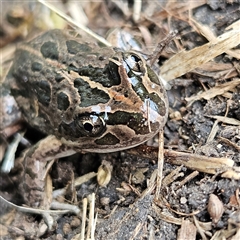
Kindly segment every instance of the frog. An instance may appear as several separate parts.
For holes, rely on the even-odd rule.
[[[24,200],[28,206],[41,208],[47,200],[44,192],[46,180],[42,173],[48,162],[52,160],[72,155],[79,152],[84,153],[88,152],[101,153],[115,152],[135,147],[147,141],[156,135],[165,125],[168,115],[168,100],[165,88],[154,71],[142,54],[133,50],[123,50],[116,47],[105,46],[101,43],[87,39],[81,35],[57,29],[53,29],[43,33],[33,39],[18,46],[15,52],[13,62],[4,85],[10,95],[14,98],[21,113],[21,118],[34,128],[47,136],[25,151],[22,157],[23,168],[24,172],[21,180],[21,187]]]

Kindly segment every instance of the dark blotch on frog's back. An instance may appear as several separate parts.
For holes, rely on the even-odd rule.
[[[149,104],[149,107],[160,114],[161,116],[165,116],[166,112],[166,106],[164,101],[155,93],[149,93],[147,89],[145,87],[140,76],[135,75],[133,72],[129,71],[128,74],[128,76],[131,80],[133,89],[143,102],[149,101],[149,102],[145,104]],[[160,85],[159,81],[156,75],[153,71],[148,68],[148,71],[151,72],[151,76],[150,74],[149,77],[153,83]]]
[[[116,136],[115,136],[110,133],[107,133],[107,134],[102,137],[102,138],[94,140],[96,141],[94,142],[98,145],[115,145],[121,142],[120,141]]]
[[[150,95],[149,93],[149,98],[146,100],[149,101],[149,107],[157,112],[162,116],[164,117],[166,115],[166,111],[167,111],[165,102],[155,93],[151,93]]]
[[[80,53],[83,52],[91,52],[92,50],[93,49],[86,44],[83,44],[73,40],[68,40],[67,42],[66,40],[67,49],[70,54],[76,54],[80,52]]]
[[[33,62],[31,66],[31,68],[33,72],[38,72],[42,70],[43,66],[41,63],[37,62]]]
[[[59,73],[56,73],[55,78],[56,82],[58,83],[65,79],[66,78]]]
[[[89,77],[91,81],[97,82],[101,84],[105,87],[110,87],[118,85],[121,83],[121,78],[118,71],[118,67],[115,63],[111,62],[109,62],[104,68],[94,67],[92,65],[84,66],[77,68],[75,70],[80,76],[84,76]]]
[[[70,105],[70,103],[68,95],[63,92],[59,92],[61,93],[58,93],[57,98],[58,109],[61,110],[67,110],[67,109]]]
[[[123,125],[127,126],[131,129],[135,131],[136,134],[140,134],[140,135],[149,133],[149,128],[147,119],[146,119],[139,113],[126,112],[122,111],[118,111],[113,114],[112,113],[108,113],[107,116],[106,124],[109,125]],[[157,123],[151,123],[151,127],[150,127],[152,131],[159,128],[159,123],[155,122]],[[102,116],[103,118],[105,117],[103,116]]]
[[[58,60],[59,58],[59,53],[57,44],[51,41],[46,41],[48,42],[44,42],[40,49],[41,52],[44,58],[48,58],[54,60]]]
[[[147,66],[147,70],[148,76],[151,80],[152,82],[158,85],[161,85],[160,81],[158,77],[154,71],[147,65],[146,68]]]
[[[78,78],[74,80],[74,87],[77,89],[81,100],[80,107],[87,107],[96,105],[100,103],[107,103],[110,99],[109,95],[103,91],[99,89],[95,88],[91,88],[89,84],[81,78]]]
[[[33,88],[36,93],[38,100],[40,103],[47,107],[49,105],[51,98],[51,90],[49,82],[45,80],[41,80],[39,81],[34,81],[31,87]]]

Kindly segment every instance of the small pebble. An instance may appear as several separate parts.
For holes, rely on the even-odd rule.
[[[187,199],[185,197],[181,197],[180,200],[181,205],[182,204],[186,204],[187,203]]]
[[[62,235],[63,234],[57,234],[55,238],[55,240],[63,240],[64,239]]]
[[[70,231],[72,231],[71,227],[69,223],[65,223],[63,226],[63,232],[65,235],[69,234]]]
[[[20,236],[15,239],[17,240],[24,240],[26,239],[22,236]]]
[[[105,206],[108,205],[109,205],[110,199],[109,197],[102,197],[100,200],[101,205]]]
[[[72,226],[70,227],[77,228],[79,225],[80,227],[81,222],[79,218],[75,217],[74,216],[70,224]]]

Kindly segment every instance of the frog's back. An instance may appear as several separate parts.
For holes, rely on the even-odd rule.
[[[58,128],[59,120],[64,115],[65,121],[67,122],[72,119],[74,109],[80,102],[78,90],[72,86],[75,78],[71,72],[80,68],[88,69],[90,63],[94,67],[100,68],[100,65],[105,65],[104,61],[108,62],[108,57],[114,53],[109,49],[104,52],[105,56],[103,61],[95,61],[98,57],[100,47],[96,43],[92,42],[87,43],[82,40],[81,36],[77,37],[72,37],[60,30],[56,29],[47,32],[35,38],[29,42],[23,44],[17,48],[12,66],[8,78],[12,94],[19,104],[25,118],[32,126],[47,134],[55,133],[54,129]]]
[[[146,63],[142,56],[133,52],[125,52],[109,47],[101,47],[95,42],[86,43],[82,38],[76,38],[63,33],[59,30],[51,30],[25,44],[21,45],[16,52],[10,74],[11,91],[23,113],[24,117],[30,125],[47,134],[52,134],[61,139],[65,144],[74,148],[102,152],[114,151],[129,148],[137,145],[147,140],[156,134],[166,123],[168,103],[166,93],[156,75]]]

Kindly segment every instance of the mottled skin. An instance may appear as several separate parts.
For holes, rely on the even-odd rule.
[[[25,153],[24,161],[25,165],[25,179],[23,186],[26,191],[25,198],[30,205],[41,206],[43,199],[44,179],[41,179],[43,173],[38,170],[40,165],[44,165],[51,159],[70,155],[76,152],[84,151],[95,152],[113,152],[133,147],[142,143],[153,137],[165,124],[168,113],[168,103],[166,93],[157,76],[146,63],[142,56],[133,52],[124,52],[117,48],[101,47],[95,42],[85,42],[79,37],[72,37],[59,30],[52,30],[22,45],[17,49],[9,76],[9,83],[12,94],[16,100],[25,120],[32,126],[50,136],[34,146]],[[34,203],[30,199],[35,198]]]

